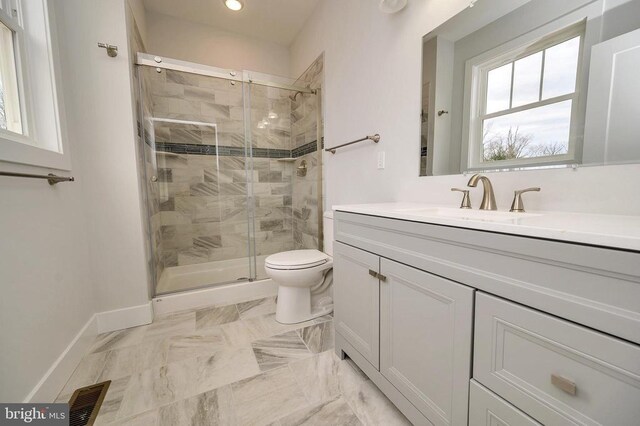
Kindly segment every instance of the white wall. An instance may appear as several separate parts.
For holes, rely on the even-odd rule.
[[[19,178],[0,177],[0,292],[0,402],[22,402],[32,389],[95,311],[94,293],[89,272],[89,247],[85,234],[87,228],[82,205],[83,179],[77,160],[72,158],[72,169],[70,173],[78,178],[77,182],[59,184],[52,188],[44,181]],[[33,167],[19,167],[0,162],[0,170],[45,174],[52,171]]]
[[[288,77],[290,68],[290,57],[288,48],[275,43],[216,29],[210,26],[186,21],[156,13],[147,13],[146,19],[147,33],[147,48],[149,53],[222,68],[241,70],[248,70]]]
[[[291,47],[291,75],[299,75],[321,52],[325,51],[325,85],[323,93],[325,120],[325,143],[327,147],[377,132],[383,137],[379,144],[363,143],[325,156],[326,173],[327,207],[336,204],[403,200],[457,204],[460,196],[449,191],[449,187],[467,184],[468,176],[457,175],[434,177],[418,177],[421,86],[421,37],[469,4],[468,0],[458,0],[446,2],[431,0],[412,0],[403,11],[395,15],[385,15],[378,10],[376,2],[364,0],[346,2],[338,0],[322,0]],[[629,186],[640,174],[640,165],[587,167],[578,170],[530,171],[491,174],[499,207],[508,210],[514,189],[537,185],[542,186],[542,193],[527,196],[526,205],[530,209],[640,214],[640,197],[629,197]],[[376,166],[378,151],[386,151],[386,169],[378,170]],[[473,190],[472,199],[476,207],[480,201],[480,188]]]
[[[69,127],[69,136],[76,148],[74,155],[83,172],[83,198],[87,223],[87,237],[91,246],[90,271],[96,294],[98,311],[107,311],[142,304],[148,301],[140,195],[137,175],[135,133],[129,59],[124,0],[107,2],[76,0],[60,2],[64,15],[62,30],[64,89]],[[104,50],[96,47],[97,40],[120,46],[118,57],[109,58]]]
[[[57,19],[62,81],[60,91],[67,119],[68,149],[72,164],[69,174],[76,176],[76,182],[59,184],[51,188],[45,181],[0,177],[0,278],[2,295],[0,301],[0,402],[21,402],[26,398],[95,313],[148,303],[147,286],[136,163],[124,1],[98,2],[79,0],[52,3]],[[74,366],[67,361],[61,373],[58,369],[53,383],[46,383],[50,395]],[[119,45],[118,58],[110,58],[96,46],[97,40]],[[0,169],[45,174],[51,170],[0,163]]]
[[[0,402],[22,402],[96,310],[95,296],[89,268],[90,254],[83,198],[86,182],[79,166],[80,158],[73,155],[77,147],[75,141],[66,145],[71,154],[71,169],[68,173],[76,177],[77,181],[50,186],[45,181],[20,178],[0,177],[0,292]],[[0,170],[40,174],[55,173],[68,175],[64,172],[0,162]]]

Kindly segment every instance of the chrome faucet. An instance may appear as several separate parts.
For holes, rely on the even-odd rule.
[[[479,180],[483,182],[483,197],[479,208],[482,210],[497,210],[497,207],[495,198],[493,188],[490,181],[487,177],[480,174],[474,174],[470,179],[467,185],[470,187],[476,187]]]

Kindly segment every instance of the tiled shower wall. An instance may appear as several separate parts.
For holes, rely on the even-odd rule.
[[[254,85],[231,84],[226,80],[167,70],[157,73],[154,68],[141,68],[144,85],[145,129],[148,176],[157,175],[158,182],[148,182],[151,240],[155,255],[157,280],[165,267],[177,266],[248,257],[249,251],[247,193],[251,184],[255,211],[255,253],[259,256],[301,247],[317,248],[317,202],[312,199],[317,194],[315,173],[316,157],[309,152],[317,149],[316,138],[317,112],[313,95],[298,96],[295,104],[289,99],[290,91]],[[252,138],[252,158],[246,158],[244,119],[244,99],[249,100]],[[295,163],[280,160],[293,156],[307,159],[309,170],[305,178],[295,176]],[[303,77],[306,82],[319,85],[322,64],[321,59]],[[258,123],[266,119],[269,124],[260,129]],[[295,243],[294,229],[298,229],[299,244]],[[295,219],[292,206],[295,201],[298,207]],[[155,141],[157,152],[151,150],[151,140]],[[307,215],[307,209],[314,210]]]
[[[292,199],[293,207],[293,233],[295,249],[305,249],[318,248],[321,236],[322,216],[322,198],[320,194],[323,182],[319,182],[319,177],[325,178],[321,172],[321,161],[323,141],[323,129],[322,114],[318,111],[322,106],[323,56],[320,56],[302,75],[297,81],[298,85],[308,85],[314,89],[320,89],[316,95],[298,96],[296,102],[292,102],[292,156],[297,158],[295,163],[298,167],[304,159],[307,169],[306,176],[294,175]]]
[[[249,248],[248,232],[247,183],[251,182],[256,210],[256,226],[255,239],[257,256],[292,249],[291,175],[292,165],[276,159],[289,156],[290,134],[289,113],[290,103],[286,92],[262,87],[250,87],[252,127],[272,113],[268,128],[259,130],[254,126],[253,143],[253,172],[247,175],[244,140],[243,88],[241,84],[231,85],[229,81],[168,70],[149,76],[153,113],[156,118],[153,129],[157,149],[160,208],[159,219],[162,261],[165,266],[176,266],[247,257]],[[179,123],[161,120],[165,119],[198,122],[207,124]]]

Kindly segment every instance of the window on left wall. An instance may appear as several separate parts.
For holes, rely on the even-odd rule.
[[[58,102],[59,78],[59,68],[53,14],[49,7],[57,2],[49,0],[0,0],[0,161],[66,170],[70,170],[70,160],[65,152],[61,108]]]
[[[11,7],[8,11],[4,6],[0,12],[0,131],[23,134],[22,117],[23,113],[20,106],[24,104],[24,101],[20,99],[23,91],[19,89],[18,70],[18,64],[16,61],[20,56],[16,50],[22,38],[22,29],[19,18],[19,10]]]

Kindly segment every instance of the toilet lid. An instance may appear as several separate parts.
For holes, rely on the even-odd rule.
[[[314,267],[326,263],[329,257],[326,254],[314,249],[308,249],[306,250],[296,250],[277,253],[269,256],[265,260],[265,265],[274,269],[300,269]]]

